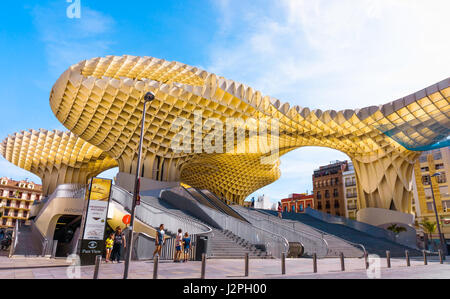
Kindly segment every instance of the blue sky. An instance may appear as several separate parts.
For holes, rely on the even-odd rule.
[[[1,105],[0,137],[29,128],[64,129],[54,116],[48,104],[49,93],[53,84],[62,72],[71,65],[85,59],[106,55],[143,55],[184,62],[247,84],[267,94],[295,105],[324,109],[346,109],[381,104],[402,97],[448,77],[450,72],[450,41],[448,37],[450,2],[445,0],[422,1],[418,0],[245,0],[123,1],[81,0],[81,18],[69,19],[65,13],[69,4],[65,0],[45,1],[10,1],[0,9],[0,98]],[[333,160],[347,158],[343,153],[323,148],[301,148],[281,158],[282,179],[256,192],[268,194],[274,201],[285,197],[290,193],[312,191],[311,176],[314,169]],[[0,176],[39,180],[35,176],[12,165],[0,157]],[[114,173],[110,171],[105,175],[110,176]]]

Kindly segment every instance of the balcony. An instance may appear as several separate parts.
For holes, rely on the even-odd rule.
[[[346,197],[349,198],[356,198],[357,196],[357,194],[347,194]]]
[[[348,187],[356,186],[356,182],[349,182],[347,183],[346,181],[345,186]]]
[[[349,204],[347,207],[348,210],[356,210],[357,208],[358,207],[354,204]]]

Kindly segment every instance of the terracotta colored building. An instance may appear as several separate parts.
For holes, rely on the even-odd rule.
[[[325,166],[321,166],[319,169],[314,171],[313,177],[314,201],[315,208],[319,211],[338,216],[346,216],[345,205],[345,200],[343,182],[343,172],[348,171],[348,161],[337,161]]]
[[[306,208],[310,207],[314,209],[314,195],[300,194],[294,194],[296,193],[292,194],[287,198],[281,200],[282,207],[283,211],[288,212],[304,213]]]
[[[27,221],[30,214],[31,207],[34,201],[40,201],[42,197],[42,186],[29,181],[21,180],[23,181],[17,181],[4,177],[0,179],[0,211],[2,215],[0,218],[0,227],[5,228],[14,227],[17,221]]]

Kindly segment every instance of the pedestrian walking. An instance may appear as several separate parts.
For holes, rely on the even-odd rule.
[[[159,229],[157,232],[155,242],[155,250],[154,250],[152,259],[154,259],[154,258],[157,253],[159,257],[161,257],[161,253],[162,247],[163,246],[165,242],[164,238],[165,234],[164,228],[164,224],[160,224]]]
[[[180,261],[182,250],[183,243],[182,238],[183,240],[182,232],[182,228],[178,229],[178,232],[176,236],[175,245],[176,245],[175,250],[174,262],[180,262]]]
[[[190,249],[191,239],[188,233],[189,232],[185,232],[184,236],[182,241],[183,241],[184,254],[184,258],[183,262],[187,262],[189,257]]]
[[[120,226],[118,226],[115,231],[114,238],[113,247],[111,253],[111,260],[112,262],[117,261],[117,263],[120,263],[120,261],[122,253],[123,248],[126,248],[126,242],[125,237]]]

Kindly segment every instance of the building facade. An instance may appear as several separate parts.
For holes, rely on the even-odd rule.
[[[444,147],[444,148],[423,152],[414,166],[414,182],[413,187],[414,200],[412,209],[416,216],[416,224],[419,225],[424,219],[436,223],[435,217],[431,187],[432,185],[436,204],[436,208],[440,219],[442,231],[447,239],[450,239],[450,201],[448,176],[450,175],[450,147]],[[433,238],[438,238],[438,230],[433,234]],[[435,177],[431,176],[437,173],[440,174]]]
[[[25,180],[17,181],[4,177],[0,179],[0,200],[2,216],[0,222],[0,227],[5,228],[14,227],[17,221],[27,221],[30,214],[31,207],[34,201],[40,201],[42,198],[42,186],[33,182],[27,181]]]
[[[257,209],[263,209],[270,210],[272,206],[272,204],[268,195],[263,194],[263,195],[258,196],[254,204],[254,208]]]
[[[346,216],[343,177],[343,173],[349,169],[347,161],[336,161],[328,165],[322,166],[314,172],[313,176],[314,200],[314,205],[316,210],[337,216]]]
[[[286,212],[305,213],[306,208],[314,208],[314,195],[310,195],[302,193],[303,194],[297,194],[293,193],[295,194],[290,194],[288,198],[284,199],[281,200],[282,208],[283,211]]]
[[[343,180],[342,181],[343,183],[345,203],[345,217],[356,220],[356,214],[358,210],[358,196],[357,189],[356,174],[353,165],[350,161],[348,164],[348,170],[342,173]]]

